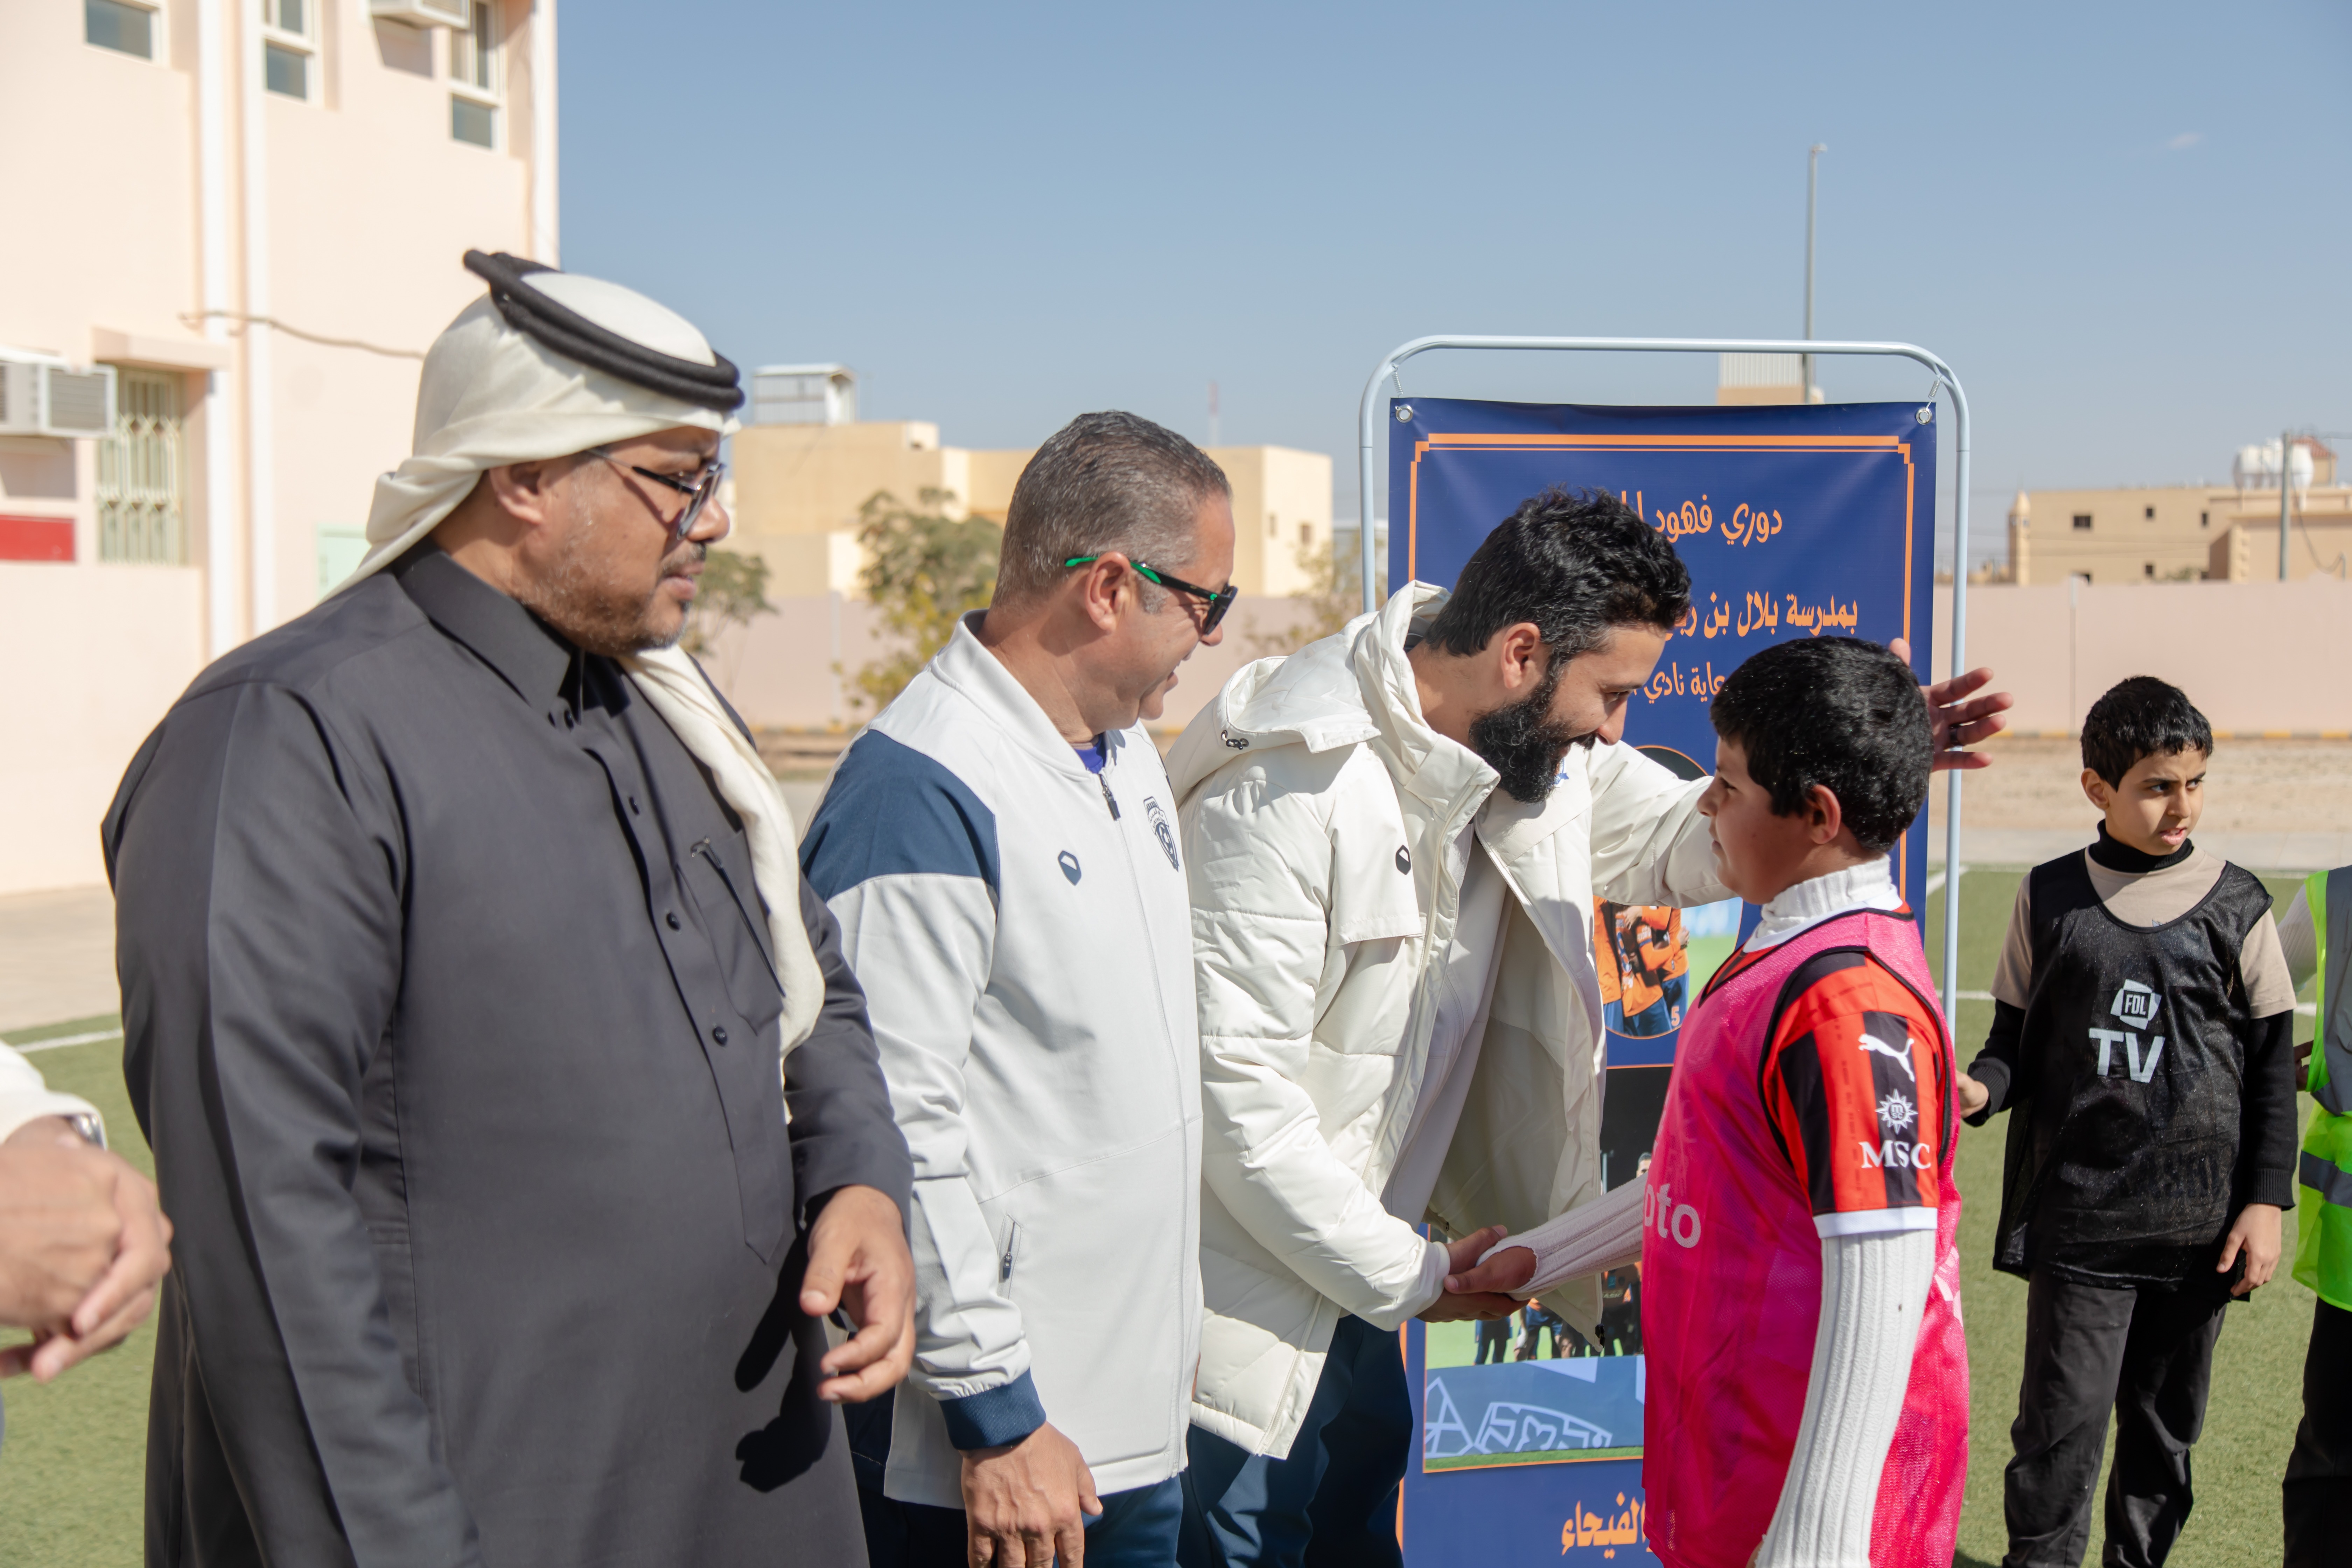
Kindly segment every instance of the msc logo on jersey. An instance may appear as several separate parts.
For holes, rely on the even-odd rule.
[[[1897,1169],[1927,1170],[1934,1167],[1934,1154],[1930,1146],[1923,1142],[1914,1143],[1896,1138],[1885,1140],[1875,1145],[1866,1141],[1858,1141],[1862,1167],[1865,1169]]]
[[[1145,804],[1147,814],[1160,846],[1171,868],[1181,870],[1173,834],[1165,813],[1154,797],[1146,797]]]
[[[2129,1078],[2139,1084],[2151,1082],[2166,1041],[2161,1035],[2152,1035],[2144,1050],[2139,1031],[2153,1023],[2161,1005],[2160,995],[2149,986],[2127,978],[2121,984],[2109,1005],[2112,1017],[2127,1026],[2122,1029],[2091,1027],[2087,1032],[2089,1039],[2098,1047],[2096,1077],[2112,1076],[2116,1045],[2125,1047],[2125,1065]]]

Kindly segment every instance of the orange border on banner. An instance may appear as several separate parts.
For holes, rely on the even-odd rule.
[[[1417,575],[1418,510],[1418,474],[1422,458],[1432,449],[1487,450],[1541,448],[1584,450],[1721,452],[1763,449],[1868,455],[1885,452],[1900,457],[1905,469],[1905,556],[1903,576],[1903,638],[1913,643],[1912,607],[1909,594],[1914,564],[1916,474],[1909,442],[1897,436],[1627,435],[1438,433],[1416,441],[1409,474],[1407,577]],[[1899,893],[1908,904],[1907,834],[1896,842],[1895,878]]]

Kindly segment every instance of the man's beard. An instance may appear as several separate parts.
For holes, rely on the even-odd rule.
[[[597,525],[593,511],[580,520],[551,572],[521,602],[584,652],[616,658],[671,645],[684,630],[685,617],[667,632],[655,629],[654,608],[664,581],[686,565],[704,558],[705,545],[683,542],[664,557],[652,594],[637,595],[602,580],[586,550],[589,533]]]
[[[1565,725],[1547,720],[1565,660],[1551,661],[1536,692],[1519,701],[1474,718],[1469,728],[1469,747],[1498,774],[1498,786],[1517,800],[1530,805],[1543,802],[1556,783],[1560,763],[1570,745],[1590,745],[1595,737],[1591,731],[1580,735]]]

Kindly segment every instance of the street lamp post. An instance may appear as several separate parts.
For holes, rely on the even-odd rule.
[[[1809,160],[1803,337],[1808,342],[1814,338],[1815,267],[1815,244],[1819,157],[1826,149],[1825,144],[1815,143],[1810,148]],[[1813,355],[1807,353],[1801,357],[1801,397],[1810,404],[1813,391]]]

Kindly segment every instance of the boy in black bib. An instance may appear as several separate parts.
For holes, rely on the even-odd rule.
[[[2010,1545],[2003,1568],[2074,1567],[2083,1558],[2109,1411],[2117,1415],[2116,1458],[2105,1501],[2107,1568],[2152,1568],[2164,1562],[2192,1506],[2189,1451],[2200,1433],[2223,1306],[2270,1279],[2281,1254],[2282,1209],[2294,1202],[2296,1125],[2292,1059],[2294,992],[2261,880],[2191,845],[2212,738],[2208,721],[2176,687],[2138,676],[2116,685],[2091,708],[2083,728],[2084,791],[2105,816],[2095,845],[2033,869],[2021,888],[1993,986],[1997,1016],[1986,1046],[1958,1087],[1971,1126],[2005,1109],[2010,1116],[1995,1267],[2029,1279],[2025,1364],[2004,1489]]]

